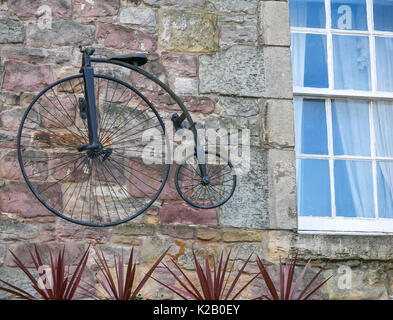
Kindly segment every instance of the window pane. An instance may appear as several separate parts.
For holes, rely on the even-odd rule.
[[[297,194],[299,214],[302,216],[331,216],[330,184],[329,171],[329,164],[328,160],[304,159],[297,159]]]
[[[378,90],[383,91],[393,91],[393,38],[375,37],[376,55],[377,80]],[[393,15],[391,19],[393,20]]]
[[[306,34],[292,33],[292,57],[293,79],[293,85],[301,87],[309,87],[328,88],[328,77],[326,51],[326,35]]]
[[[369,47],[368,37],[360,36],[349,36],[333,35],[333,47],[334,69],[334,88],[339,89],[370,90],[370,70]]]
[[[393,162],[377,162],[377,175],[378,197],[378,211],[379,217],[384,218],[393,218]]]
[[[370,156],[369,108],[368,102],[345,100],[332,100],[332,116],[333,138],[333,147],[335,155],[345,155]]]
[[[371,162],[346,160],[336,160],[334,163],[335,189],[336,216],[351,217],[374,217],[374,211],[372,181],[372,166]]]
[[[374,122],[375,140],[375,144],[376,156],[387,157],[393,157],[393,103],[385,102],[373,102],[373,116]]]
[[[290,18],[291,26],[298,27],[324,28],[325,28],[325,19],[326,21],[325,12],[325,5],[323,0],[289,0],[290,12]]]
[[[332,0],[331,5],[332,27],[337,29],[358,30],[367,30],[367,23],[366,4],[366,0]]]
[[[393,31],[393,2],[390,0],[375,0],[373,1],[374,17],[374,28],[375,30],[386,31]]]
[[[324,100],[294,99],[295,117],[295,136],[296,140],[295,147],[297,153],[316,154],[328,154],[327,138],[326,119],[325,104]]]

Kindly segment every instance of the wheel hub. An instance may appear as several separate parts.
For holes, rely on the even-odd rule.
[[[87,156],[91,159],[96,159],[102,156],[102,161],[104,161],[108,158],[109,158],[112,153],[113,150],[110,148],[104,149],[102,145],[102,144],[93,145],[89,145],[85,144],[85,145],[80,146],[77,148],[79,152],[86,151]]]
[[[211,182],[211,181],[210,177],[206,176],[204,177],[203,177],[201,182],[203,186],[204,185],[205,186],[210,184]]]

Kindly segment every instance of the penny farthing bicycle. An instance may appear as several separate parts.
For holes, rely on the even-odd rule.
[[[153,75],[140,68],[148,60],[143,54],[134,54],[104,58],[93,58],[94,48],[79,48],[82,53],[82,66],[79,74],[62,79],[48,86],[35,97],[22,118],[17,139],[18,159],[25,181],[37,199],[50,211],[71,222],[91,226],[111,226],[131,220],[146,211],[158,197],[167,181],[170,168],[170,145],[163,120],[148,97],[151,92],[165,93],[182,111],[181,115],[173,114],[172,119],[175,129],[182,128],[183,121],[188,121],[188,127],[192,131],[195,145],[193,153],[178,164],[175,173],[175,186],[182,199],[192,206],[204,209],[215,208],[227,202],[234,193],[236,182],[232,164],[215,152],[205,151],[199,142],[195,125],[190,114],[182,102],[171,89]],[[106,63],[131,69],[131,84],[111,76],[94,73],[92,63]],[[137,86],[147,89],[144,84],[149,81],[148,90],[140,90]]]

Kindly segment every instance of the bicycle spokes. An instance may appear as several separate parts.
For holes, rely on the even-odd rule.
[[[143,212],[155,201],[165,184],[170,166],[164,164],[165,148],[156,149],[154,155],[156,162],[146,165],[145,160],[153,155],[149,150],[149,139],[145,139],[147,134],[152,139],[165,143],[166,139],[163,122],[150,102],[134,88],[116,79],[106,76],[94,75],[98,143],[94,145],[90,144],[85,96],[82,76],[75,76],[57,82],[42,92],[29,107],[22,121],[18,142],[18,150],[22,172],[29,186],[40,201],[52,211],[62,217],[77,223],[95,226],[113,225],[134,218]],[[161,162],[156,159],[161,158]]]
[[[196,207],[205,209],[219,207],[230,199],[236,186],[236,177],[234,174],[232,164],[218,154],[206,151],[204,170],[200,170],[202,165],[198,163],[198,158],[196,154],[184,160],[178,167],[176,171],[175,181],[177,190],[183,199],[190,204]],[[205,170],[206,175],[202,174]]]

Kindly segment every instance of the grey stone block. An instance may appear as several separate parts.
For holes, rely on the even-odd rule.
[[[4,14],[0,14],[0,43],[18,43],[23,42],[24,38],[24,27],[22,22],[18,20],[9,18],[9,15]]]
[[[156,7],[172,6],[176,7],[193,8],[203,8],[208,0],[185,0],[181,1],[177,0],[144,0],[143,2],[148,5]]]
[[[38,227],[35,225],[19,222],[19,221],[7,218],[0,214],[0,239],[8,241],[35,239],[38,235]]]
[[[360,236],[348,235],[322,235],[298,234],[292,238],[291,243],[292,250],[299,250],[299,257],[303,259],[307,259],[311,257],[314,259],[339,260],[375,260],[391,262],[393,258],[393,236],[389,235],[383,236],[370,236],[364,235]]]
[[[292,80],[291,59],[291,53],[289,48],[283,47],[268,47],[263,48],[264,65],[265,85],[264,96],[272,98],[287,98],[291,99],[293,96]]]
[[[1,280],[8,282],[13,285],[24,290],[33,295],[37,297],[36,291],[32,287],[31,282],[24,272],[19,269],[13,268],[2,267],[0,270],[0,276]],[[11,294],[4,291],[0,291],[0,299],[14,299],[15,296]],[[34,277],[38,278],[37,272],[33,270],[29,270],[33,275]]]
[[[218,102],[216,106],[218,112],[223,116],[236,117],[240,116],[243,117],[247,117],[256,115],[260,113],[261,105],[261,99],[246,98],[224,97],[220,97]]]
[[[252,21],[248,21],[247,23],[239,24],[222,24],[220,27],[220,39],[219,43],[220,47],[225,49],[233,45],[238,44],[247,44],[252,45],[256,43],[258,39],[258,35],[257,24],[256,20]]]
[[[150,8],[142,7],[128,7],[120,10],[120,23],[126,23],[152,27],[156,26],[156,15],[154,10]]]
[[[294,125],[293,104],[291,100],[283,100],[269,99],[264,102],[263,107],[264,122],[263,129],[263,142],[266,147],[279,148],[293,148],[295,143],[294,138]]]
[[[49,29],[41,29],[35,24],[30,23],[27,27],[26,38],[27,36],[27,46],[40,47],[48,48],[54,45],[61,46],[65,46],[90,45],[94,43],[95,39],[95,27],[90,25],[83,25],[67,20],[57,20],[52,22],[52,27]]]
[[[4,244],[0,244],[0,266],[2,266],[5,260],[6,255],[7,251],[7,246]]]
[[[200,93],[218,93],[226,95],[231,95],[249,97],[262,97],[265,87],[264,79],[265,74],[264,69],[264,58],[263,51],[260,47],[246,46],[234,46],[224,52],[211,55],[202,55],[199,59],[200,65],[199,69],[200,83]]]
[[[289,6],[287,2],[281,1],[262,1],[260,8],[260,27],[262,39],[263,44],[270,45],[275,45],[290,46],[290,36],[289,13]]]
[[[251,160],[249,173],[238,177],[238,182],[237,187],[233,196],[225,205],[221,207],[220,220],[221,225],[227,226],[238,227],[263,229],[269,227],[268,204],[268,193],[267,166],[266,151],[258,148],[251,148],[250,159]]]
[[[257,9],[258,4],[258,0],[209,0],[208,5],[208,9],[213,10],[220,12],[227,12],[232,13],[239,12],[250,14],[255,14]]]
[[[297,214],[296,191],[296,168],[295,155],[293,151],[276,150],[272,149],[268,151],[267,166],[269,180],[268,184],[269,196],[268,202],[269,206],[270,229],[297,229]]]

